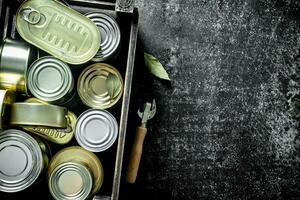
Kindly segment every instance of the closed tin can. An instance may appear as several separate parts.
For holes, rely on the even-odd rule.
[[[100,62],[113,58],[117,55],[120,45],[121,35],[119,26],[115,19],[111,16],[107,14],[100,12],[90,12],[92,13],[87,13],[85,16],[95,23],[99,30],[101,37],[101,42],[99,51],[97,53],[92,60],[96,62]]]
[[[33,96],[44,101],[51,103],[59,104],[66,103],[75,94],[73,89],[74,87],[74,81],[71,70],[68,65],[58,59],[51,56],[47,56],[39,59],[34,62],[30,67],[28,71],[28,77],[27,81],[28,87]]]
[[[66,128],[68,124],[66,116],[67,114],[67,110],[65,107],[47,104],[37,103],[29,103],[27,102],[21,103],[17,102],[19,103],[13,103],[11,106],[10,125],[15,126],[42,126],[47,127]]]
[[[123,93],[123,81],[122,77],[116,68],[108,64],[102,63],[95,63],[85,69],[80,75],[78,80],[77,89],[79,96],[84,104],[88,106],[93,108],[106,109],[111,107],[115,105],[120,99]]]
[[[98,157],[94,154],[78,146],[74,146],[63,149],[57,153],[55,155],[50,162],[48,169],[48,183],[49,189],[53,197],[58,200],[85,199],[94,195],[98,192],[102,185],[104,176],[103,169],[102,165]],[[71,179],[74,183],[70,183]],[[71,185],[66,185],[68,183]]]
[[[37,50],[28,44],[24,42],[16,40],[9,39],[5,39],[0,48],[0,88],[24,94],[28,94],[26,82],[26,76],[27,70],[32,62],[37,58]]]
[[[11,105],[15,100],[15,96],[14,93],[11,92],[7,90],[0,90],[0,131],[5,125],[5,109],[7,105]]]
[[[89,109],[82,113],[78,118],[76,125],[75,133],[75,137],[79,145],[90,151],[95,152],[101,152],[107,149],[112,146],[116,139],[118,134],[118,125],[116,120],[114,116],[105,110],[93,109]]]
[[[0,191],[11,193],[21,191],[29,187],[37,181],[41,175],[43,171],[47,166],[49,161],[49,152],[47,147],[42,141],[38,141],[26,133],[22,131],[13,129],[9,129],[0,133]]]
[[[99,49],[101,41],[99,30],[93,22],[75,10],[55,0],[27,0],[19,6],[16,16],[16,28],[21,37],[26,41],[54,56],[70,64],[82,64],[88,61],[94,57]]]

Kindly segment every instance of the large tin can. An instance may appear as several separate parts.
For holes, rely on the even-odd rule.
[[[85,69],[80,75],[78,80],[77,89],[79,96],[84,104],[88,106],[93,108],[106,109],[111,107],[115,105],[120,99],[123,93],[123,81],[122,77],[117,69],[112,66],[108,64],[102,63],[95,63]]]
[[[37,140],[32,137],[26,133],[22,131],[13,129],[9,129],[0,133],[0,191],[7,192],[16,192],[24,190],[30,186],[40,178],[42,178],[41,174],[47,166],[49,162],[49,150],[45,144],[41,140]]]
[[[78,146],[74,146],[63,149],[56,154],[51,161],[49,165],[48,172],[48,183],[49,189],[53,197],[58,200],[83,200],[96,194],[99,190],[103,182],[103,177],[104,177],[102,165],[98,157],[94,154]]]
[[[90,151],[95,152],[99,152],[103,151],[107,149],[113,145],[117,137],[118,133],[118,126],[117,122],[115,118],[112,114],[105,110],[93,109],[89,109],[82,113],[78,118],[77,123],[76,121],[75,137],[79,145]]]
[[[120,47],[121,35],[119,26],[115,19],[111,16],[105,13],[99,12],[91,12],[84,15],[93,21],[96,25],[100,31],[101,39],[100,49],[92,60],[96,62],[101,62],[106,60],[115,58],[117,55]]]
[[[20,93],[27,94],[26,76],[27,70],[30,65],[37,57],[37,51],[33,47],[26,43],[21,41],[9,39],[5,39],[0,48],[0,88]]]
[[[23,39],[52,55],[70,64],[82,64],[93,58],[99,49],[100,45],[100,34],[98,29],[92,21],[73,9],[55,0],[27,0],[19,8],[16,15],[16,27],[18,32]]]
[[[41,100],[51,103],[59,104],[66,103],[75,94],[73,88],[74,90],[74,81],[72,73],[68,65],[58,59],[51,56],[47,56],[39,59],[34,62],[30,67],[28,71],[28,77],[27,81],[28,87],[32,95]]]
[[[11,105],[15,100],[15,96],[14,93],[11,92],[7,90],[0,90],[0,130],[5,126],[5,122],[6,120],[4,119],[6,115],[5,114],[6,107],[7,105]]]

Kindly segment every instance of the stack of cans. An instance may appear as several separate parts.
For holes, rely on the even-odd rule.
[[[82,200],[93,197],[100,189],[103,183],[104,171],[98,156],[92,152],[102,152],[112,147],[118,135],[118,123],[115,116],[110,112],[120,101],[123,94],[124,85],[122,76],[117,67],[112,65],[118,57],[121,45],[121,31],[115,17],[106,13],[96,12],[82,14],[54,0],[28,0],[21,5],[16,14],[16,28],[21,38],[17,39],[5,39],[0,46],[0,170],[0,191],[10,193],[20,192],[40,181],[47,180],[49,192],[55,200]],[[77,75],[78,70],[78,69],[82,71]]]

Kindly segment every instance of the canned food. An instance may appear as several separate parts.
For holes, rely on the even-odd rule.
[[[48,185],[52,195],[56,198],[58,196],[64,198],[57,198],[60,200],[67,198],[65,199],[84,199],[83,196],[78,197],[75,191],[79,191],[79,189],[73,189],[67,186],[62,185],[58,187],[62,188],[59,191],[56,187],[61,177],[58,176],[59,172],[65,173],[63,179],[67,179],[71,176],[71,180],[78,179],[80,184],[75,186],[83,191],[87,191],[90,179],[86,170],[87,168],[92,178],[92,187],[89,193],[89,197],[96,194],[102,186],[104,174],[102,165],[98,157],[94,154],[78,146],[74,146],[63,149],[57,153],[55,155],[50,162],[48,169]],[[72,168],[75,169],[70,171],[66,175],[64,168]],[[68,180],[62,180],[62,182],[66,182]],[[82,184],[84,180],[87,184]],[[55,195],[52,194],[55,193]]]
[[[62,4],[54,0],[51,1],[47,0],[26,0],[19,8],[16,15],[16,27],[18,32],[23,39],[65,62],[73,64],[81,64],[86,62],[93,58],[99,49],[101,40],[99,31],[95,24],[89,19],[73,9]]]
[[[100,152],[105,150],[112,146],[116,139],[118,134],[118,125],[116,120],[114,116],[105,110],[93,109],[89,109],[81,114],[78,118],[76,125],[75,133],[75,137],[79,145],[90,151],[95,152]]]
[[[67,109],[64,107],[54,105],[37,103],[30,103],[24,102],[26,103],[13,103],[11,107],[10,125],[17,126],[42,126],[49,127],[66,128],[67,126],[67,119],[66,117],[67,113]]]
[[[36,134],[45,139],[58,144],[65,144],[69,142],[70,142],[73,137],[75,129],[75,124],[77,119],[76,115],[72,112],[68,111],[66,116],[67,122],[67,128],[63,129],[59,128],[50,128],[38,126],[27,126],[21,127],[24,129],[32,133]],[[30,103],[37,103],[48,104],[36,98],[30,98],[25,101],[25,102]]]
[[[80,75],[77,86],[77,90],[79,95],[81,99],[84,104],[90,107],[102,109],[106,109],[111,107],[115,105],[120,99],[123,93],[123,80],[120,74],[117,69],[110,65],[103,63],[95,63],[84,70]]]
[[[37,142],[33,137],[22,131],[13,129],[9,129],[0,133],[0,191],[7,192],[16,192],[21,191],[29,187],[40,178],[43,171],[47,167],[49,159],[49,152],[48,152],[45,144],[41,141]]]
[[[5,117],[5,109],[7,105],[11,105],[15,100],[15,95],[13,93],[6,90],[0,90],[0,131],[5,125],[4,119]]]
[[[49,185],[50,191],[53,197],[57,200],[72,200],[70,199],[79,200],[85,200],[90,194],[92,187],[92,177],[90,172],[88,168],[81,163],[71,162],[66,162],[57,166],[52,172],[49,178]]]
[[[30,65],[37,57],[37,51],[27,43],[21,41],[9,39],[5,39],[0,48],[0,88],[28,95],[26,81],[26,77],[27,69]]]
[[[120,30],[118,24],[115,19],[111,16],[107,14],[99,12],[92,12],[85,15],[87,17],[93,21],[96,25],[100,31],[101,39],[100,49],[92,60],[96,62],[99,62],[107,60],[112,58],[117,54],[120,44],[121,37]]]
[[[47,56],[39,59],[34,62],[30,67],[28,71],[28,77],[27,81],[28,87],[33,96],[44,101],[52,103],[59,104],[65,103],[75,94],[73,89],[74,87],[74,82],[73,78],[72,73],[68,65],[58,59],[51,56]]]

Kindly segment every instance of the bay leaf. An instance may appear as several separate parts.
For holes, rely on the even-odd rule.
[[[144,53],[144,58],[146,67],[147,67],[150,72],[151,73],[155,76],[161,79],[168,80],[170,81],[169,75],[168,74],[161,63],[160,64],[159,60],[150,54],[146,53]]]

